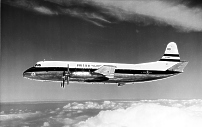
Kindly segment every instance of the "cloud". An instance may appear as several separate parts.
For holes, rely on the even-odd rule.
[[[131,106],[135,106],[139,104],[155,103],[156,104],[172,107],[182,108],[189,107],[193,107],[192,110],[193,108],[200,109],[197,107],[202,107],[202,100],[192,99],[194,100],[174,100],[164,99],[161,99],[157,100],[150,100],[132,101],[107,101],[99,102],[99,103],[95,101],[80,102],[75,102],[69,103],[63,107],[63,111],[60,113],[59,114],[63,113],[63,115],[65,111],[70,111],[75,110],[75,112],[77,112],[81,110],[88,109],[97,109],[104,110],[121,109],[125,109]],[[201,109],[202,111],[202,108]]]
[[[90,118],[85,121],[81,122],[74,126],[79,127],[96,127],[94,126],[101,127],[135,127],[133,126],[142,127],[172,127],[201,127],[202,125],[202,115],[200,116],[197,114],[202,113],[201,111],[194,111],[194,112],[190,110],[181,108],[164,106],[156,104],[150,104],[141,104],[134,106],[134,105],[125,109],[110,110],[106,111],[101,111],[97,116],[93,117]]]
[[[149,24],[164,25],[168,25],[172,26],[181,30],[187,31],[191,30],[196,31],[202,31],[202,9],[198,7],[194,7],[190,8],[184,4],[166,0],[132,0],[134,1],[128,0],[109,0],[99,1],[95,0],[96,4],[98,4],[103,7],[105,7],[109,14],[114,17],[121,21],[138,22],[138,23]]]
[[[44,122],[43,126],[40,127],[49,127],[51,125],[47,122]]]
[[[3,115],[4,113],[4,111],[2,111],[1,110],[0,115]]]
[[[76,110],[91,109],[112,109],[125,108],[131,105],[133,103],[131,102],[126,102],[128,103],[122,102],[117,102],[109,101],[105,101],[101,103],[88,101],[89,102],[80,103],[76,102],[70,103],[64,106],[63,109],[68,110]]]
[[[119,0],[71,0],[29,0],[31,1],[25,0],[10,0],[6,1],[2,1],[5,3],[16,6],[35,11],[43,14],[52,15],[69,15],[83,19],[94,24],[95,25],[103,27],[107,24],[115,23],[120,21],[124,21],[144,24],[145,25],[151,24],[158,25],[168,25],[173,27],[182,31],[202,31],[202,8],[200,3],[193,2],[189,0],[183,0],[185,1],[177,0]]]
[[[41,115],[42,113],[38,111],[34,112],[36,113],[25,113],[11,114],[0,115],[0,121],[14,120],[17,119],[24,119],[22,120],[29,118],[37,117]]]
[[[72,118],[67,118],[63,117],[59,118],[52,118],[52,120],[56,120],[53,122],[56,123],[55,121],[58,121],[56,122],[62,124],[66,126],[68,125],[72,125],[76,124],[81,121],[84,120],[85,120],[90,116],[84,115],[82,116],[80,116]],[[43,126],[45,126],[44,124]]]
[[[49,9],[45,7],[41,6],[41,8],[39,5],[38,7],[34,7],[33,9],[41,13],[47,14],[49,15],[58,14],[56,13],[55,13]]]
[[[57,118],[56,121],[65,125],[69,125],[74,123],[75,121],[75,120],[68,118]]]
[[[197,99],[189,100],[178,100],[161,99],[157,100],[150,100],[128,101],[101,101],[77,101],[73,102],[71,101],[64,106],[63,103],[55,105],[52,110],[48,109],[43,109],[39,111],[33,112],[28,111],[25,108],[24,113],[20,109],[8,110],[9,111],[17,111],[17,114],[13,114],[4,111],[4,114],[0,114],[0,121],[2,124],[2,126],[13,126],[11,125],[20,126],[24,126],[22,125],[30,126],[35,123],[39,126],[45,127],[46,126],[82,127],[132,127],[136,126],[141,127],[158,127],[166,127],[170,126],[179,127],[198,127],[202,125],[202,100]],[[25,109],[27,112],[25,114]],[[41,124],[41,120],[43,121]]]

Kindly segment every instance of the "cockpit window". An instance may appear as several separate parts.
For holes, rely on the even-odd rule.
[[[42,65],[40,64],[35,64],[35,67],[40,67]]]

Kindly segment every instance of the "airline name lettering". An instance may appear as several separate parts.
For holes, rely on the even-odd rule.
[[[77,67],[100,67],[102,65],[95,65],[83,64],[77,64]]]

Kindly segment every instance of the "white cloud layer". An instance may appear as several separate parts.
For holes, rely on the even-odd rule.
[[[34,113],[24,113],[14,114],[10,114],[0,115],[0,121],[12,120],[19,119],[25,119],[30,118],[37,117],[41,115],[41,112],[37,111]]]
[[[79,127],[149,127],[201,127],[202,125],[202,114],[201,110],[197,111],[190,110],[185,108],[181,108],[164,106],[156,104],[152,104],[144,103],[145,104],[141,104],[134,106],[134,105],[128,108],[124,109],[118,109],[114,110],[102,111],[96,116],[90,118],[85,121],[81,122],[74,126]]]
[[[79,111],[85,109],[98,109],[102,110],[102,109],[106,110],[117,109],[125,109],[129,107],[141,104],[153,103],[161,105],[170,106],[168,107],[184,108],[188,108],[189,106],[189,110],[197,110],[201,109],[202,112],[202,100],[192,99],[194,100],[174,100],[160,99],[158,100],[150,100],[132,101],[105,101],[101,102],[91,101],[84,102],[78,103],[80,102],[75,102],[69,103],[63,107],[64,111],[69,110],[77,110]]]
[[[127,103],[117,102],[109,101],[105,101],[102,103],[87,101],[89,102],[81,103],[75,102],[67,104],[67,105],[63,107],[63,109],[68,110],[76,110],[80,109],[78,110],[89,109],[114,109],[125,108],[131,105],[132,103],[133,102],[129,103],[131,102]]]
[[[45,108],[38,103],[33,103],[28,106],[29,110],[27,109],[12,108],[7,110],[2,110],[0,116],[0,122],[2,126],[11,126],[15,124],[15,126],[33,126],[33,124],[40,127],[45,127],[49,126],[51,127],[55,126],[74,127],[149,127],[202,127],[202,100],[197,99],[189,100],[174,100],[161,99],[157,100],[141,100],[133,101],[135,100],[127,101],[117,101],[119,100],[107,101],[100,100],[92,101],[81,101],[69,102],[64,107],[64,102],[55,104],[51,103],[46,105],[51,105],[52,109]],[[39,111],[36,111],[41,108],[43,108]],[[14,110],[17,113],[13,114]],[[32,109],[32,112],[28,111]]]

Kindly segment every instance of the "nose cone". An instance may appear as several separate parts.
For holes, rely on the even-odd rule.
[[[23,77],[26,78],[31,78],[35,76],[36,75],[34,71],[33,72],[34,68],[32,68],[34,67],[30,68],[23,72]]]
[[[31,76],[31,72],[24,71],[23,74],[24,79],[25,78],[29,78]]]

